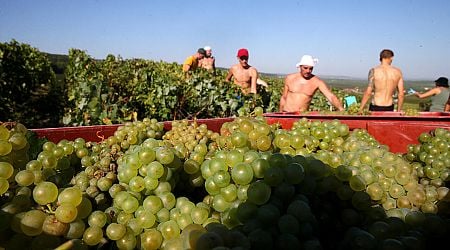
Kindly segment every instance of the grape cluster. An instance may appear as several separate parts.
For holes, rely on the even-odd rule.
[[[389,248],[400,249],[423,249],[439,245],[438,240],[443,240],[448,232],[448,222],[436,215],[410,210],[395,210],[395,213],[386,213],[382,206],[374,204],[368,194],[363,191],[355,191],[333,174],[333,168],[312,157],[294,156],[273,153],[267,160],[269,164],[263,177],[251,183],[247,191],[247,199],[232,207],[226,212],[222,214],[222,224],[212,223],[205,227],[206,231],[198,230],[199,235],[194,244],[197,249],[232,249],[236,247],[243,249],[334,249],[385,249]]]
[[[255,151],[251,150],[243,153],[235,149],[231,150],[225,150],[219,151],[210,159],[205,160],[201,167],[201,174],[205,181],[204,186],[209,195],[208,199],[211,206],[218,212],[224,212],[235,206],[239,203],[247,199],[247,190],[250,184],[255,179],[262,178],[264,171],[268,164],[266,160],[260,157],[260,155]]]
[[[199,187],[203,187],[204,180],[200,171],[200,167],[204,160],[214,153],[217,148],[215,141],[218,138],[219,134],[208,129],[206,124],[198,124],[195,119],[191,124],[186,120],[172,122],[172,129],[164,134],[163,138],[164,142],[174,149],[177,156],[183,160],[183,171],[180,176],[186,181],[182,182],[190,184],[183,187],[190,189]]]
[[[417,109],[411,108],[407,108],[406,110],[405,108],[403,115],[406,116],[419,116],[419,110]]]
[[[344,143],[344,139],[349,135],[349,127],[345,124],[341,123],[337,120],[320,122],[322,121],[311,121],[306,118],[302,118],[294,122],[291,130],[286,130],[278,129],[275,134],[275,138],[273,142],[277,150],[281,153],[293,155],[307,155],[321,151],[326,151],[333,152],[338,154],[342,153],[342,144]]]
[[[395,214],[403,218],[408,211],[421,211],[425,213],[437,213],[438,209],[438,203],[445,199],[445,193],[448,193],[448,188],[443,187],[438,191],[438,187],[426,187],[419,180],[420,172],[416,164],[412,164],[406,160],[403,156],[389,152],[387,147],[379,144],[364,130],[354,130],[343,145],[344,151],[342,155],[344,160],[342,164],[336,168],[335,172],[337,177],[341,180],[349,183],[349,187],[354,191],[364,191],[367,193],[374,204],[380,204],[386,211],[390,215]]]
[[[418,200],[423,201],[425,209],[430,212],[437,212],[439,206],[442,200],[449,201],[449,189],[447,184],[450,179],[450,131],[442,128],[438,128],[432,131],[421,133],[418,139],[419,144],[411,145],[408,146],[407,152],[403,158],[410,162],[416,174],[419,183],[417,184],[418,191],[415,197]]]
[[[295,122],[291,130],[276,130],[273,142],[279,152],[284,154],[295,155],[313,156],[332,167],[337,177],[349,184],[343,189],[350,188],[354,191],[366,191],[374,204],[381,204],[388,213],[397,213],[400,209],[419,210],[429,213],[437,213],[439,204],[448,204],[442,201],[447,199],[448,187],[442,186],[448,175],[449,169],[444,167],[445,159],[449,159],[446,152],[447,143],[440,139],[434,139],[444,151],[431,150],[436,156],[440,154],[434,165],[442,172],[427,166],[421,167],[419,163],[411,164],[400,156],[389,152],[387,146],[381,145],[365,129],[355,129],[350,133],[347,125],[343,124],[336,120],[332,121],[312,121],[302,118]],[[443,129],[437,129],[440,138],[445,138],[448,131]],[[410,145],[410,152],[405,156],[411,159],[417,158],[411,151],[415,148]],[[423,134],[419,140],[426,141],[431,139],[429,134]],[[421,179],[427,173],[434,178]],[[415,146],[416,151],[420,146]],[[426,154],[422,153],[422,159]],[[435,157],[431,156],[433,162]],[[428,149],[432,147],[424,146]]]
[[[355,103],[352,103],[352,104],[348,106],[346,112],[349,114],[358,114],[359,112],[359,104]],[[365,110],[363,111],[367,112],[369,111]]]
[[[248,150],[266,151],[269,152],[273,150],[272,142],[274,135],[273,131],[277,128],[278,124],[268,125],[264,117],[260,116],[254,117],[238,117],[234,120],[230,122],[225,122],[220,129],[220,135],[216,141],[220,149],[235,149],[244,152]]]
[[[117,161],[129,147],[142,142],[147,138],[162,137],[163,126],[154,119],[144,119],[143,121],[128,123],[118,128],[114,135],[98,143],[85,142],[81,137],[71,141],[63,140],[56,144],[49,141],[43,143],[42,150],[35,159],[21,164],[11,156],[12,149],[19,142],[18,137],[14,135],[9,153],[3,157],[0,163],[0,169],[4,176],[10,175],[7,182],[9,195],[6,200],[2,201],[2,211],[7,217],[7,221],[18,221],[12,225],[5,235],[16,233],[32,237],[43,235],[62,236],[68,239],[76,239],[81,237],[85,231],[85,220],[96,211],[106,211],[112,201],[109,193],[121,188],[112,185],[117,182]],[[0,129],[2,136],[6,137],[18,133],[19,129],[24,135],[27,131],[25,127],[16,125],[16,128],[9,130]],[[17,243],[16,238],[12,238],[9,242],[9,247],[15,247]],[[53,242],[60,244],[60,239]],[[12,169],[14,174],[9,175]],[[37,237],[32,241],[41,239]],[[15,154],[16,159],[20,154]],[[95,239],[101,240],[102,236]],[[22,156],[22,160],[28,158]],[[72,186],[66,186],[70,182]],[[28,143],[25,138],[24,143]]]
[[[0,196],[7,192],[10,186],[9,185],[8,179],[14,176],[17,172],[17,168],[23,168],[28,161],[28,150],[30,146],[27,139],[27,129],[23,124],[19,123],[0,123]]]
[[[187,120],[182,120],[180,121],[173,121],[171,130],[167,131],[163,136],[163,140],[167,142],[176,150],[179,157],[183,159],[196,158],[195,153],[199,153],[204,155],[208,150],[208,146],[218,137],[218,133],[212,131],[208,129],[206,124],[198,124],[195,120],[191,123]],[[198,160],[200,165],[202,161]]]
[[[405,157],[409,161],[415,166],[418,172],[418,176],[422,183],[430,183],[436,186],[443,186],[444,182],[449,180],[450,170],[450,131],[442,128],[437,128],[429,133],[427,132],[421,133],[418,139],[419,144],[413,145],[409,145]]]

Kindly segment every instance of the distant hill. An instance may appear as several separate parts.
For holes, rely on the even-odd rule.
[[[47,53],[44,52],[47,56],[48,57],[54,72],[58,75],[59,74],[64,74],[64,71],[68,63],[69,58],[68,55],[55,54]]]

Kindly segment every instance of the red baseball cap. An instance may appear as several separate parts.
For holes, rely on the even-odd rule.
[[[242,48],[238,50],[237,57],[242,57],[244,56],[249,57],[249,54],[247,49],[243,48]]]

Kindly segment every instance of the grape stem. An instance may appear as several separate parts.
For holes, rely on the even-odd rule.
[[[55,213],[55,209],[54,211],[52,207],[50,204],[47,204],[46,207],[48,208],[43,210],[48,213],[53,214]]]

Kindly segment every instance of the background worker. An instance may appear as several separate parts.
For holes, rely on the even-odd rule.
[[[369,106],[369,111],[394,111],[394,103],[393,96],[396,90],[398,95],[397,111],[401,111],[404,98],[404,84],[401,70],[391,65],[393,61],[394,54],[392,50],[385,49],[380,52],[380,65],[371,69],[370,70],[368,76],[368,85],[362,99],[359,111],[361,114],[364,109],[366,104],[374,92],[372,100]]]
[[[308,111],[310,103],[316,91],[320,90],[332,105],[336,107],[340,111],[344,111],[341,101],[333,94],[324,81],[323,81],[312,73],[314,67],[317,61],[318,60],[309,55],[304,55],[296,66],[300,71],[286,76],[284,87],[280,101],[279,112],[299,112]]]
[[[205,57],[200,60],[199,62],[199,66],[210,71],[215,72],[215,58],[216,57],[212,56],[212,50],[210,46],[206,46],[203,48],[205,51]]]
[[[235,84],[241,87],[242,93],[246,95],[250,93],[257,94],[257,87],[256,89],[257,84],[258,72],[255,68],[248,64],[249,57],[249,53],[247,49],[243,48],[238,50],[237,57],[239,63],[234,65],[230,68],[228,73],[226,77],[226,81],[231,81],[232,77]]]
[[[447,103],[449,99],[450,94],[448,80],[446,77],[439,77],[435,82],[435,87],[431,89],[424,93],[414,92],[416,93],[413,94],[422,99],[424,98],[431,97],[432,105],[431,103],[430,110],[428,111],[437,112],[443,112]]]
[[[206,56],[206,52],[203,48],[199,48],[195,54],[188,57],[186,59],[183,64],[183,68],[182,69],[186,74],[187,75],[198,68],[199,64],[199,60],[200,60]]]

